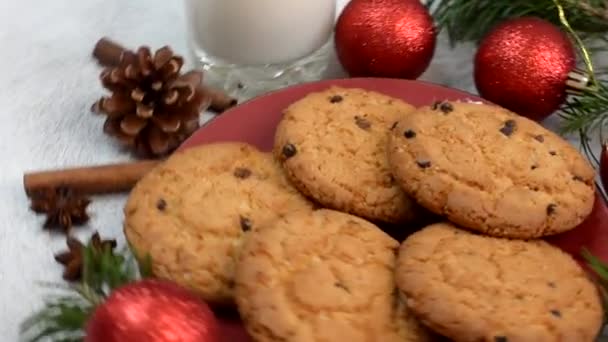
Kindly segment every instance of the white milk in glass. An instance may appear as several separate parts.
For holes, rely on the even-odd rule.
[[[205,72],[206,81],[226,89],[234,95],[245,98],[270,90],[293,84],[320,79],[327,66],[335,17],[336,0],[186,0],[191,49]]]

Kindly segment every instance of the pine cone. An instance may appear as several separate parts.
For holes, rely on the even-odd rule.
[[[162,157],[172,152],[199,127],[199,114],[210,105],[210,99],[202,88],[202,72],[193,71],[180,75],[180,71],[183,64],[183,58],[175,55],[169,47],[164,47],[158,50],[152,55],[148,47],[140,47],[137,52],[124,51],[118,66],[106,68],[101,75],[101,81],[104,87],[112,92],[111,96],[101,98],[93,107],[93,111],[107,115],[104,127],[105,133],[116,138],[125,145],[132,148],[140,157]]]

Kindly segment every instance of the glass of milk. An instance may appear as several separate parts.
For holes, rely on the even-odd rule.
[[[186,10],[191,51],[205,73],[205,82],[223,89],[243,100],[271,90],[298,83],[321,79],[327,67],[332,46],[331,42],[336,12],[336,0],[186,0]]]

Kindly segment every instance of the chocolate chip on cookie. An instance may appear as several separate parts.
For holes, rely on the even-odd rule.
[[[452,104],[448,102],[438,101],[437,101],[433,103],[431,107],[432,110],[440,110],[442,113],[447,114],[453,111],[454,109]]]
[[[557,205],[555,204],[549,204],[547,207],[546,211],[547,215],[551,215],[555,214],[555,213],[557,209]]]
[[[284,145],[282,149],[282,156],[286,159],[288,159],[296,155],[297,154],[297,150],[295,146],[293,144],[289,143],[288,143]]]
[[[236,168],[233,174],[236,178],[243,179],[245,179],[251,176],[252,172],[250,169],[246,168],[245,168],[240,167]]]
[[[156,208],[161,211],[164,211],[166,209],[167,205],[167,204],[165,200],[161,198],[161,199],[158,200],[156,204]]]
[[[494,342],[508,342],[508,338],[505,336],[494,336]]]
[[[395,121],[390,128],[390,130],[394,130],[397,126],[399,122],[397,121]]]
[[[553,151],[549,151],[549,154],[552,156],[556,156],[557,154],[557,152],[552,150]]]
[[[541,142],[544,142],[544,136],[539,134],[540,135],[535,135],[534,138],[536,141],[543,143]]]
[[[411,139],[416,137],[416,133],[413,130],[409,129],[404,132],[404,137],[408,139]]]
[[[431,162],[427,160],[417,160],[416,162],[419,167],[423,169],[425,169],[431,167]]]
[[[252,229],[252,221],[248,218],[241,216],[240,219],[240,226],[242,230],[242,231],[246,232]]]
[[[344,290],[345,291],[350,293],[350,291],[346,285],[345,285],[341,282],[337,281],[339,282],[335,282],[334,285],[336,287]]]
[[[512,135],[515,130],[516,126],[516,124],[515,120],[510,119],[505,122],[503,126],[500,130],[501,133],[508,137]]]
[[[556,317],[561,318],[561,312],[558,310],[553,309],[553,310],[550,311],[551,314]]]
[[[447,114],[453,111],[454,109],[451,103],[447,102],[443,102],[439,107],[440,110],[445,114]]]
[[[343,101],[343,97],[339,95],[335,95],[330,97],[330,103],[338,103]]]
[[[363,130],[369,130],[371,127],[371,122],[365,118],[364,117],[356,116],[355,117],[355,124],[360,128]]]

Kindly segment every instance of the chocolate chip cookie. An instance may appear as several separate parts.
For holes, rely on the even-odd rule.
[[[375,221],[398,223],[412,220],[419,209],[405,194],[395,182],[389,171],[386,149],[389,128],[399,119],[411,112],[415,108],[402,101],[379,93],[359,89],[332,87],[324,91],[313,93],[294,103],[284,111],[284,116],[277,129],[275,139],[274,154],[282,164],[292,182],[300,191],[325,207],[346,212]]]
[[[422,108],[404,117],[391,132],[388,151],[392,173],[404,190],[426,208],[464,227],[494,236],[517,238],[533,238],[561,233],[576,227],[589,215],[593,207],[595,192],[593,168],[583,156],[565,140],[534,122],[499,107],[480,104],[453,102],[443,102]]]
[[[236,282],[236,300],[239,311],[249,333],[258,342],[294,341],[353,342],[379,341],[386,342],[429,342],[429,334],[411,315],[396,291],[394,271],[398,243],[372,224],[360,218],[332,210],[321,209],[315,211],[290,214],[276,221],[273,226],[251,233],[245,242],[237,265]]]
[[[244,236],[287,213],[300,210],[312,210],[311,203],[289,184],[280,167],[269,153],[263,153],[251,146],[241,143],[218,143],[192,148],[175,154],[144,177],[132,190],[125,208],[125,236],[140,260],[150,255],[154,276],[170,280],[193,290],[211,304],[225,305],[233,304],[233,281],[234,263]]]
[[[602,325],[603,312],[598,290],[588,278],[584,270],[570,256],[559,249],[543,241],[512,240],[478,235],[458,228],[447,223],[433,225],[411,235],[401,246],[398,258],[396,275],[398,287],[407,298],[407,305],[425,325],[457,342],[521,342],[594,341]]]

